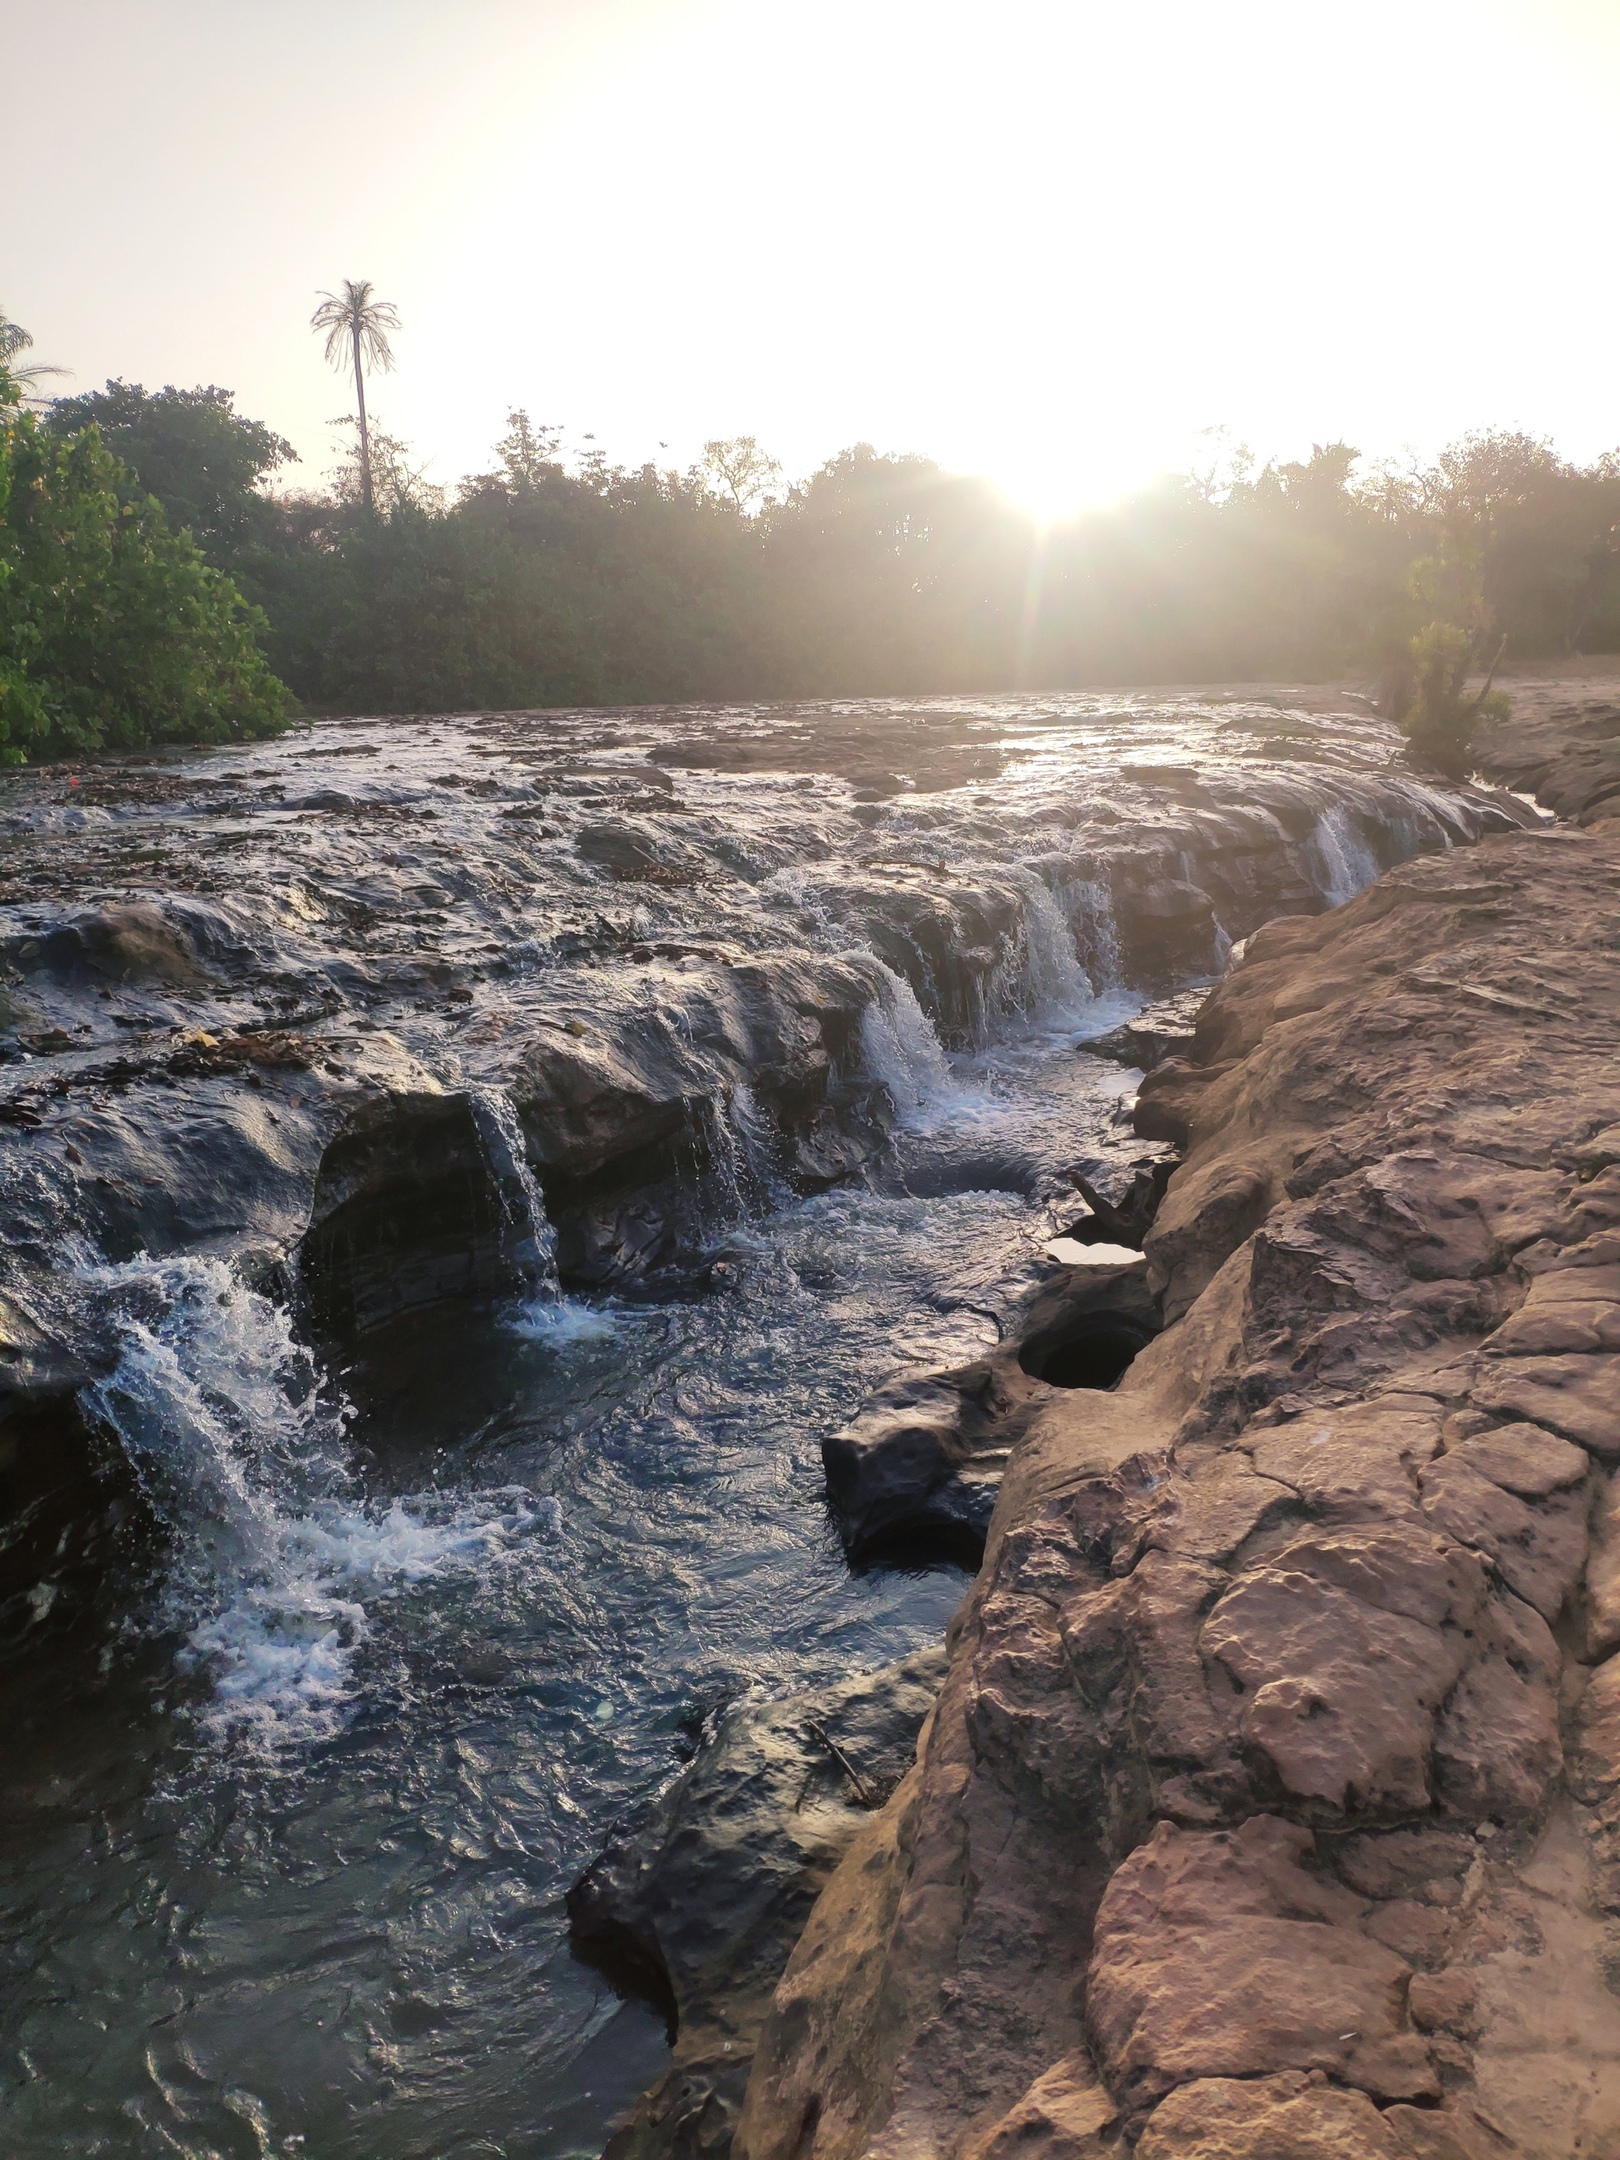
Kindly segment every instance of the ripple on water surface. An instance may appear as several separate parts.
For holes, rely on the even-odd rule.
[[[867,1018],[864,1062],[895,1098],[899,1149],[868,1189],[773,1205],[760,1188],[690,1296],[443,1314],[373,1341],[339,1395],[310,1368],[283,1315],[213,1260],[135,1261],[91,1271],[125,1348],[95,1404],[138,1462],[153,1521],[144,1594],[126,1590],[107,1630],[29,1652],[8,1684],[14,1776],[0,1799],[0,2093],[7,2158],[306,2155],[306,2160],[529,2160],[598,2147],[613,2115],[662,2064],[662,2023],[570,1960],[560,1898],[627,1805],[667,1778],[707,1709],[746,1690],[810,1685],[937,1640],[965,1585],[958,1570],[849,1572],[826,1516],[818,1443],[900,1366],[960,1361],[991,1338],[1073,1198],[1064,1169],[1139,1153],[1113,1115],[1127,1079],[1072,1049],[1140,1005],[1118,989],[1120,934],[1104,874],[1117,838],[1192,831],[1262,850],[1286,827],[1317,897],[1344,899],[1386,862],[1467,836],[1499,813],[1400,774],[1391,732],[1367,718],[1139,695],[342,723],[272,746],[186,797],[165,776],[108,769],[93,824],[65,825],[34,777],[13,786],[0,817],[21,869],[79,846],[87,886],[171,848],[197,906],[279,981],[340,982],[354,952],[405,982],[419,952],[466,969],[464,1001],[401,998],[383,1017],[413,1054],[469,1089],[512,1216],[538,1261],[550,1250],[503,1094],[504,1058],[537,1016],[678,1007],[683,972],[762,952],[874,942],[947,878],[1001,879],[1019,927],[952,1026],[980,1049],[947,1060],[923,1007],[936,989],[925,953],[894,948],[893,992]],[[699,881],[618,886],[597,856],[604,803],[623,829],[709,864]],[[128,1023],[172,1024],[160,996],[131,993]],[[258,1008],[223,991],[206,1024],[249,1023]],[[1376,785],[1382,824],[1355,808]]]
[[[917,1195],[841,1189],[738,1228],[720,1253],[724,1287],[686,1301],[463,1314],[378,1347],[352,1379],[361,1413],[346,1430],[312,1394],[295,1414],[275,1386],[297,1351],[274,1308],[225,1283],[217,1263],[137,1264],[106,1276],[131,1309],[126,1363],[105,1392],[173,1529],[161,1587],[104,1678],[56,1726],[14,1811],[6,1861],[13,1961],[11,2152],[118,2153],[539,2156],[587,2146],[663,2058],[661,2022],[617,1998],[567,1954],[559,1897],[626,1804],[666,1777],[701,1713],[744,1689],[810,1685],[937,1639],[964,1586],[958,1571],[849,1573],[825,1515],[818,1441],[895,1367],[971,1356],[1024,1285],[1046,1214],[1025,1193],[1059,1136],[1075,1152],[1079,1087],[1098,1148],[1121,1078],[1069,1053],[1047,1119],[1027,1081],[964,1072],[958,1127],[978,1144],[999,1123],[1018,1186]]]

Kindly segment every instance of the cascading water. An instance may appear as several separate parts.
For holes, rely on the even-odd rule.
[[[139,1259],[89,1272],[121,1357],[87,1407],[122,1443],[165,1530],[159,1589],[115,1586],[121,1625],[83,1650],[35,1635],[6,1701],[23,1775],[0,1850],[7,2158],[496,2153],[536,2160],[600,2149],[615,2114],[668,2061],[662,2017],[619,2002],[567,1953],[561,1895],[711,1709],[749,1690],[815,1685],[939,1640],[964,1585],[956,1571],[848,1573],[826,1518],[818,1443],[901,1365],[961,1365],[1006,1327],[1076,1206],[1072,1173],[1129,1179],[1129,1074],[1074,1047],[1137,1008],[1144,896],[1157,880],[1204,885],[1222,922],[1244,934],[1310,884],[1336,898],[1365,882],[1355,829],[1389,862],[1523,819],[1399,773],[1388,730],[1335,712],[1300,760],[1270,737],[1277,718],[1222,701],[1079,698],[324,724],[173,810],[142,775],[118,817],[189,866],[184,906],[229,914],[246,863],[269,903],[231,918],[258,959],[216,999],[122,986],[160,1072],[70,1129],[71,1093],[0,1127],[11,1176],[39,1120],[38,1190],[73,1183],[76,1208],[100,1194],[104,1129],[170,1140],[163,1120],[231,1104],[279,1184],[262,1252],[297,1220],[299,1119],[364,1120],[416,1064],[468,1095],[517,1301],[410,1309],[344,1368],[354,1419],[314,1375],[285,1315],[217,1258]],[[561,1295],[553,1230],[508,1089],[534,1043],[586,1039],[620,1090],[657,1189],[580,1150],[552,1197],[571,1254],[591,1224],[659,1236],[658,1197],[701,1161],[687,1276],[605,1275],[613,1294]],[[747,1043],[814,1042],[832,978],[843,1002],[815,1060],[773,1073],[760,1100],[838,1115],[856,1057],[895,1103],[888,1149],[844,1185],[804,1199],[778,1185],[779,1137],[751,1096]],[[217,1037],[267,1025],[266,984],[352,984],[291,1048],[312,1063],[230,1076],[172,1040],[177,1016]],[[250,1181],[140,1200],[174,1153],[127,1165],[106,1253],[218,1236],[218,1192],[257,1198]],[[79,1023],[115,1042],[110,1003],[33,978],[28,993],[81,1057]],[[880,775],[869,788],[830,763],[795,763],[828,729]],[[287,809],[318,753],[337,808],[312,825]],[[869,946],[904,964],[857,1019],[851,984],[872,980]],[[615,866],[583,843],[618,816],[636,846]],[[5,819],[17,889],[28,895],[33,830]],[[427,1192],[465,1194],[466,1130],[454,1117],[452,1170]],[[410,1162],[379,1209],[410,1230]],[[18,945],[48,929],[26,898],[9,912]],[[939,735],[957,764],[923,770]]]
[[[726,1196],[738,1217],[787,1203],[791,1196],[776,1169],[771,1131],[750,1084],[738,1079],[725,1091],[716,1108],[720,1157],[723,1161]]]
[[[517,1492],[484,1497],[476,1509],[367,1504],[352,1472],[344,1436],[345,1411],[324,1399],[285,1310],[243,1284],[220,1258],[143,1260],[88,1272],[84,1286],[117,1328],[123,1352],[113,1373],[87,1390],[89,1406],[118,1436],[171,1540],[156,1625],[182,1636],[181,1669],[203,1671],[212,1689],[202,1714],[213,1723],[252,1728],[263,1741],[306,1740],[332,1732],[352,1701],[355,1659],[368,1634],[367,1603],[449,1567],[485,1565],[513,1540],[556,1518],[556,1510]]]
[[[543,1194],[528,1161],[527,1144],[515,1106],[506,1092],[484,1086],[467,1090],[468,1105],[490,1173],[512,1233],[510,1259],[522,1277],[529,1301],[551,1302],[560,1298],[555,1234],[548,1218]]]
[[[505,1325],[516,1335],[560,1349],[574,1342],[598,1339],[613,1332],[613,1316],[564,1296],[558,1272],[556,1237],[540,1186],[530,1165],[522,1125],[510,1096],[498,1088],[469,1088],[467,1098],[481,1148],[510,1231],[507,1257],[520,1281],[520,1294],[505,1314]]]
[[[1093,1000],[1094,988],[1081,964],[1070,924],[1045,881],[1034,869],[1020,868],[1016,873],[1025,897],[1022,930],[1023,964],[1023,1009],[1034,1013],[1046,1008],[1076,1010]]]
[[[1377,878],[1380,868],[1376,854],[1356,830],[1351,815],[1343,805],[1335,804],[1324,810],[1314,826],[1308,844],[1308,853],[1318,890],[1330,906],[1340,906],[1354,898]]]
[[[1082,966],[1097,993],[1120,986],[1123,980],[1120,942],[1112,892],[1106,883],[1093,880],[1076,881],[1067,888],[1069,905],[1073,911],[1078,964]]]
[[[866,1069],[888,1089],[900,1128],[926,1130],[960,1104],[962,1093],[934,1028],[906,979],[884,966],[882,996],[866,1008],[860,1029]]]

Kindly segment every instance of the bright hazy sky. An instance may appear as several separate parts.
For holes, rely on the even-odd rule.
[[[364,275],[401,309],[397,372],[374,383],[374,411],[447,481],[483,465],[513,403],[626,461],[689,462],[707,435],[754,433],[796,474],[858,438],[990,474],[1040,509],[1103,497],[1185,457],[1199,429],[1221,423],[1266,454],[1343,436],[1374,454],[1429,448],[1474,425],[1524,427],[1583,459],[1620,441],[1620,0],[667,0],[0,0],[0,302],[85,389],[107,378],[222,385],[296,443],[313,482],[332,457],[327,420],[352,405],[306,326],[319,288]]]

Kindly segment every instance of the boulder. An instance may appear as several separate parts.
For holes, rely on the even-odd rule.
[[[1036,2080],[1013,2108],[965,2149],[962,2160],[1111,2160],[1121,2152],[1119,2111],[1087,2055],[1080,2054],[1061,2061]]]
[[[1142,1085],[1138,1129],[1186,1149],[1146,1243],[1168,1323],[1111,1391],[1050,1390],[1033,1412],[1009,1390],[1003,1431],[1015,1439],[918,1771],[822,1894],[763,2026],[738,2138],[743,2160],[817,2160],[1114,2136],[1042,2105],[1041,2080],[1090,2056],[1125,2136],[1152,2158],[1350,2154],[1565,2160],[1587,2115],[1601,2144],[1620,2105],[1612,1914],[1620,1909],[1620,1657],[1584,1678],[1571,1608],[1584,1568],[1590,1654],[1606,1655],[1620,1631],[1612,1496],[1600,1493],[1597,1549],[1588,1556],[1587,1497],[1620,1447],[1609,1269],[1620,1263],[1620,1171],[1604,1138],[1620,1120],[1613,954],[1620,931],[1620,835],[1530,832],[1401,866],[1343,908],[1263,928],[1199,1013],[1190,1056],[1163,1062]],[[950,1427],[949,1406],[919,1392],[908,1413]]]
[[[1157,1331],[1157,1308],[1146,1287],[1146,1266],[1136,1262],[1110,1267],[1074,1266],[1055,1275],[1031,1298],[1003,1343],[990,1356],[953,1371],[904,1373],[877,1389],[849,1424],[821,1444],[829,1495],[846,1547],[854,1558],[938,1553],[978,1560],[1008,1458],[1032,1415],[1054,1389],[1107,1389]]]
[[[608,2146],[614,2160],[649,2160],[678,2153],[685,2160],[727,2153],[751,2064],[754,2041],[787,1957],[822,1886],[860,1828],[883,1805],[910,1766],[919,1730],[932,1706],[944,1668],[943,1652],[931,1650],[824,1689],[768,1702],[745,1700],[723,1714],[686,1770],[612,1845],[568,1893],[572,1946],[621,1985],[646,1995],[671,2019],[674,2050],[670,2072],[642,2100]]]
[[[1084,1039],[1075,1046],[1078,1050],[1150,1071],[1170,1057],[1183,1055],[1193,1047],[1197,1015],[1210,994],[1201,986],[1149,1005],[1144,1011],[1102,1036]]]
[[[513,1295],[526,1281],[514,1247],[521,1235],[472,1102],[463,1091],[383,1095],[357,1103],[322,1152],[299,1251],[299,1279],[307,1307],[319,1331],[348,1343],[413,1310],[457,1299],[489,1299]]]
[[[1333,2085],[1323,2072],[1288,2072],[1255,2080],[1200,2079],[1180,2087],[1155,2110],[1137,2148],[1137,2160],[1488,2160],[1505,2160],[1504,2144],[1469,2108],[1415,2108],[1401,2103],[1381,2110],[1362,2093]]]
[[[1230,1832],[1196,1832],[1165,1824],[1115,1873],[1097,1914],[1086,2014],[1108,2085],[1137,2122],[1175,2086],[1199,2079],[1262,2076],[1280,2069],[1317,2070],[1382,2100],[1438,2098],[1439,2086],[1425,2043],[1406,2018],[1408,1970],[1400,1959],[1360,1931],[1363,1903],[1341,1885],[1301,1864],[1313,1850],[1309,1832],[1263,1815]]]

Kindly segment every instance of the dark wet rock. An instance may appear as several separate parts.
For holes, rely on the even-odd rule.
[[[35,1168],[49,1166],[51,1189],[33,1212],[14,1196],[13,1219],[19,1229],[37,1221],[40,1246],[47,1253],[69,1222],[109,1259],[201,1250],[286,1259],[307,1226],[324,1149],[357,1104],[422,1087],[426,1077],[393,1039],[379,1035],[343,1046],[341,1065],[328,1047],[316,1065],[296,1036],[255,1037],[238,1053],[229,1042],[188,1042],[153,1059],[131,1059],[126,1073],[91,1070],[87,1083],[48,1100],[50,1141],[33,1149]]]
[[[216,926],[194,910],[177,910],[150,903],[135,902],[78,911],[37,935],[24,934],[6,940],[3,958],[24,975],[46,973],[64,981],[152,982],[177,991],[201,991],[211,984],[208,948],[220,940],[205,933]]]
[[[1511,716],[1488,732],[1481,746],[1481,766],[1500,782],[1534,794],[1547,809],[1577,823],[1590,824],[1620,815],[1620,704],[1612,681],[1536,680],[1533,675],[1513,685]]]
[[[299,1253],[300,1284],[316,1326],[323,1332],[350,1341],[410,1311],[454,1300],[512,1296],[525,1285],[514,1247],[516,1233],[472,1105],[464,1092],[386,1094],[357,1104],[322,1151]]]
[[[786,1958],[822,1886],[860,1828],[887,1799],[911,1765],[918,1735],[945,1671],[942,1649],[816,1691],[770,1702],[744,1701],[723,1714],[684,1773],[611,1845],[568,1894],[572,1946],[622,1987],[646,1996],[671,2018],[675,2055],[670,2071],[642,2100],[607,2148],[613,2160],[720,2159],[729,2148],[757,2031]]]
[[[1034,1413],[1056,1388],[1109,1385],[1158,1330],[1159,1317],[1142,1264],[1068,1268],[1041,1286],[1003,1343],[987,1357],[952,1371],[901,1374],[873,1393],[850,1424],[822,1442],[829,1496],[851,1557],[866,1559],[947,1554],[977,1564],[1008,1460]]]
[[[9,1647],[44,1626],[58,1627],[75,1617],[127,1523],[139,1512],[139,1499],[127,1462],[105,1443],[80,1405],[80,1392],[107,1376],[116,1360],[115,1352],[72,1284],[29,1269],[12,1253],[0,1297],[0,1646]]]
[[[72,1394],[10,1405],[0,1417],[0,1649],[13,1650],[41,1632],[71,1626],[94,1600],[111,1566],[131,1556],[147,1529],[145,1506],[131,1466]]]
[[[583,1026],[577,1039],[560,1027],[540,1031],[523,1053],[512,1077],[511,1090],[539,1168],[553,1177],[583,1180],[597,1175],[613,1162],[665,1144],[687,1128],[689,1098],[700,1078],[687,1063],[684,1045],[671,1040],[669,1031],[656,1019],[643,1023],[634,1033],[607,1037]]]
[[[1196,1018],[1210,993],[1202,986],[1159,1001],[1106,1034],[1079,1042],[1077,1049],[1149,1071],[1168,1058],[1186,1053],[1193,1046]]]
[[[740,1182],[783,1173],[801,1190],[814,1191],[856,1170],[881,1147],[888,1115],[883,1090],[860,1072],[859,1032],[862,1015],[882,987],[876,964],[853,955],[842,959],[768,959],[718,967],[669,990],[667,1003],[608,1033],[583,1021],[539,1030],[520,1056],[509,1083],[558,1232],[564,1273],[588,1282],[638,1274],[673,1257],[705,1176],[718,1171]]]
[[[627,822],[597,822],[580,827],[574,841],[581,856],[616,878],[665,883],[690,884],[703,874],[707,864],[702,853],[667,833]]]
[[[1130,1181],[1111,1198],[1078,1171],[1070,1171],[1071,1182],[1087,1204],[1087,1214],[1064,1227],[1062,1236],[1083,1244],[1113,1243],[1139,1252],[1154,1221],[1177,1163],[1172,1159],[1140,1160],[1132,1165]]]
[[[84,1386],[112,1369],[106,1346],[88,1323],[81,1304],[39,1276],[32,1279],[12,1261],[6,1288],[0,1291],[0,1420],[22,1410],[65,1404]]]
[[[1207,970],[1217,945],[1215,902],[1204,886],[1131,864],[1115,884],[1115,911],[1121,927],[1127,981],[1155,986]]]

